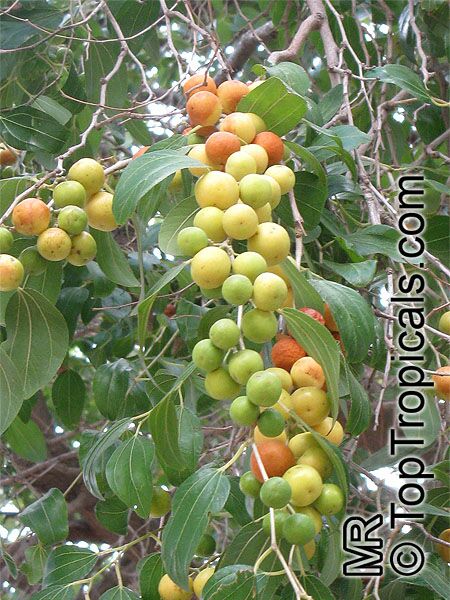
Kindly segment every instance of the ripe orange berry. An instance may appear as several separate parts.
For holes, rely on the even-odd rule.
[[[197,125],[208,126],[215,125],[219,119],[222,111],[222,107],[219,98],[213,93],[206,91],[201,91],[192,95],[191,96],[186,105],[186,110],[192,125]]]
[[[265,469],[268,477],[281,476],[297,462],[292,452],[283,442],[276,440],[269,440],[257,445],[258,452]],[[260,469],[254,452],[252,452],[250,463],[251,469],[256,478],[262,483],[264,479]]]
[[[217,87],[213,79],[209,75],[200,73],[190,77],[183,85],[183,91],[185,95],[189,97],[195,94],[203,91],[207,91],[216,95]]]
[[[268,155],[269,161],[269,166],[279,163],[283,158],[284,149],[284,145],[280,137],[272,132],[264,131],[265,132],[258,133],[254,139],[253,143],[260,145],[265,149]]]
[[[207,140],[205,144],[205,149],[209,159],[213,163],[224,165],[230,155],[240,150],[240,139],[235,135],[228,132],[214,132]]]
[[[226,114],[229,114],[235,112],[240,99],[250,92],[249,88],[242,82],[236,80],[234,81],[224,81],[217,89],[217,94],[222,104],[223,110]]]
[[[450,365],[437,368],[435,373],[440,373],[432,376],[434,384],[434,388],[437,396],[450,402]]]
[[[338,328],[331,312],[328,304],[324,304],[324,316],[325,324],[328,329],[333,332],[337,332]]]
[[[289,372],[296,361],[306,356],[306,352],[291,336],[283,335],[274,345],[272,349],[272,362],[274,366],[284,369]]]
[[[299,312],[306,314],[320,323],[320,324],[325,325],[325,320],[321,313],[314,309],[306,307],[304,307],[299,309]]]
[[[47,205],[41,200],[37,198],[27,198],[18,204],[14,209],[12,215],[12,222],[17,232],[28,236],[38,235],[48,228],[50,221],[50,211]]]

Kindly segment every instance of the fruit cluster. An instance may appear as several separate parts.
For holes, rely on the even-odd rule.
[[[85,229],[89,226],[102,231],[111,231],[117,227],[112,211],[113,194],[101,190],[105,183],[105,176],[103,168],[98,162],[90,158],[83,158],[72,165],[68,172],[68,179],[54,186],[52,201],[49,205],[39,198],[26,198],[15,206],[12,213],[12,225],[17,234],[28,236],[37,236],[36,245],[26,247],[17,258],[10,254],[14,240],[11,230],[4,226],[0,227],[0,291],[12,291],[18,288],[26,275],[38,275],[45,271],[49,262],[65,260],[75,266],[83,266],[96,257],[97,247],[94,237]]]
[[[239,426],[253,426],[254,448],[251,457],[251,471],[241,476],[241,490],[253,498],[259,497],[266,507],[276,509],[272,519],[276,537],[304,547],[308,558],[315,553],[314,539],[322,526],[322,516],[335,514],[343,508],[344,496],[339,486],[322,482],[332,474],[332,464],[311,433],[298,426],[295,416],[333,443],[340,444],[343,438],[342,426],[329,417],[330,409],[323,369],[292,337],[283,335],[273,346],[271,367],[265,368],[259,345],[273,341],[278,331],[277,310],[293,306],[293,291],[280,263],[289,257],[291,242],[288,232],[279,224],[272,222],[272,211],[295,186],[295,173],[281,161],[289,155],[280,136],[266,130],[266,125],[257,114],[236,112],[238,101],[251,90],[248,85],[229,80],[217,88],[210,77],[195,76],[186,83],[187,111],[193,129],[186,132],[195,144],[188,154],[206,165],[189,169],[197,179],[194,190],[199,209],[191,225],[178,232],[177,243],[181,254],[190,257],[191,277],[207,298],[222,298],[236,309],[236,318],[221,318],[211,325],[208,338],[200,340],[193,348],[192,361],[205,376],[204,383],[207,395],[216,400],[231,400],[230,417]],[[163,594],[173,584],[166,575],[161,581],[160,594],[163,599],[173,596]],[[270,536],[271,516],[269,512],[263,519],[262,529]],[[301,309],[324,324],[324,317],[315,310]],[[331,324],[332,318],[328,310],[327,318]],[[288,430],[295,434],[288,440]],[[209,579],[214,569],[207,569]]]

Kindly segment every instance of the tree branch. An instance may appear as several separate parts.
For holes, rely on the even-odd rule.
[[[285,50],[272,52],[268,58],[268,61],[274,64],[285,61],[292,61],[296,59],[301,47],[312,31],[319,29],[322,24],[324,16],[320,13],[314,13],[305,19],[300,25],[290,44]]]

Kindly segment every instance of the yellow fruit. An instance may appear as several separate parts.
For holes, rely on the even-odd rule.
[[[193,225],[203,230],[211,241],[218,243],[222,242],[228,237],[223,227],[223,222],[224,212],[216,207],[207,207],[200,210],[194,217]]]
[[[277,367],[271,367],[266,370],[275,374],[280,380],[282,384],[283,389],[290,393],[293,387],[293,382],[290,373],[284,369]]]
[[[257,209],[255,209],[255,212],[258,218],[258,223],[271,222],[272,222],[272,207],[270,203],[266,203],[265,205]]]
[[[256,165],[256,173],[261,174],[267,169],[268,161],[268,157],[267,153],[263,147],[259,145],[255,144],[242,145],[241,151],[245,153],[250,155],[254,160]]]
[[[266,130],[266,125],[262,118],[257,115],[258,114],[252,113],[247,113],[247,115],[251,118],[254,125],[255,126],[256,134],[261,133],[261,132]],[[262,83],[264,82],[260,81],[258,82],[254,82],[249,86],[249,90],[253,89]]]
[[[307,559],[310,560],[312,559],[316,551],[316,545],[314,540],[311,540],[311,541],[304,545],[303,548],[305,552]]]
[[[235,112],[226,116],[223,120],[219,127],[220,131],[227,131],[236,135],[243,142],[248,144],[252,142],[256,135],[256,129],[252,117],[246,113]]]
[[[192,260],[191,265],[191,275],[194,282],[200,287],[206,289],[213,289],[221,286],[230,273],[231,269],[231,262],[227,253],[222,249],[214,247],[208,247],[199,251]]]
[[[205,165],[205,167],[193,167],[189,168],[190,173],[196,177],[200,177],[205,174],[212,170],[218,170],[220,169],[219,165],[213,163],[208,156],[206,152],[205,144],[196,144],[189,150],[188,155],[191,158],[197,160]]]
[[[72,242],[70,237],[64,230],[54,227],[46,230],[37,238],[37,248],[40,255],[47,260],[52,261],[58,261],[66,259],[69,255],[72,247]]]
[[[160,596],[161,600],[190,600],[192,596],[193,590],[193,580],[189,577],[189,592],[181,588],[171,580],[169,576],[166,573],[161,579],[158,586],[158,592]]]
[[[325,378],[323,370],[319,363],[309,356],[306,356],[296,361],[293,366],[290,373],[295,386],[299,388],[310,386],[322,389],[325,383]]]
[[[255,235],[248,240],[248,250],[256,252],[262,255],[270,267],[281,262],[288,256],[290,249],[290,239],[286,230],[281,226],[275,223],[261,223],[258,227]]]
[[[219,171],[212,171],[200,177],[195,186],[195,197],[200,208],[211,206],[224,210],[237,203],[239,196],[239,187],[235,179],[230,174]]]
[[[83,158],[74,163],[68,172],[68,179],[79,182],[85,189],[88,195],[94,194],[100,191],[105,181],[105,176],[103,168],[100,163],[90,158]]]
[[[270,177],[266,175],[264,176],[267,177],[271,187],[271,193],[270,202],[272,209],[276,208],[279,204],[281,199],[281,189],[277,181],[271,177]]]
[[[118,227],[118,225],[112,212],[113,195],[107,192],[102,191],[91,196],[85,208],[88,218],[89,225],[95,229],[106,232],[112,231]]]
[[[313,426],[313,429],[318,433],[324,437],[330,442],[338,446],[342,443],[344,436],[344,431],[342,426],[340,422],[336,421],[333,426],[333,420],[331,417],[327,417],[317,425]]]
[[[255,211],[250,207],[244,204],[236,204],[225,210],[223,218],[223,227],[228,236],[233,239],[239,240],[243,240],[247,239],[255,234],[258,224],[258,218]]]
[[[445,563],[450,563],[450,547],[442,544],[435,544],[435,548]],[[450,542],[450,527],[440,533],[438,537],[446,542]]]
[[[229,156],[225,164],[225,172],[233,176],[236,181],[240,181],[245,176],[249,174],[255,174],[257,171],[257,165],[255,159],[249,154],[243,151],[238,151]]]
[[[314,438],[312,432],[305,432],[296,435],[290,439],[288,445],[297,460],[309,449],[319,447],[317,442]]]
[[[321,515],[316,509],[311,506],[304,507],[295,507],[296,512],[304,514],[308,516],[313,520],[316,532],[317,535],[321,530],[323,526],[323,523]]]
[[[314,387],[310,386],[297,389],[291,396],[295,412],[306,424],[312,426],[317,425],[327,417],[330,410],[330,406],[328,398],[324,391]]]
[[[16,258],[7,254],[0,254],[0,292],[7,292],[12,291],[18,288],[22,282],[24,277],[24,269],[22,263]]]
[[[333,469],[332,464],[328,457],[327,453],[320,447],[313,447],[308,449],[302,454],[298,460],[297,464],[301,464],[308,465],[316,469],[318,473],[319,473],[323,480],[327,479],[331,474]]]
[[[295,184],[295,175],[293,171],[288,167],[284,165],[273,165],[268,168],[265,174],[271,177],[276,180],[280,187],[282,195],[287,193],[292,190]]]
[[[208,395],[215,400],[229,400],[234,398],[239,395],[240,389],[240,385],[232,379],[227,370],[223,368],[207,373],[205,380],[205,388]]]
[[[283,304],[287,297],[288,290],[286,285],[282,278],[270,272],[266,272],[258,276],[254,282],[253,293],[253,300],[256,307],[261,310],[268,311],[278,310]]]
[[[287,439],[287,435],[285,431],[284,431],[279,435],[275,437],[268,437],[263,435],[260,431],[258,427],[259,426],[255,426],[254,433],[253,435],[255,443],[258,445],[264,442],[270,441],[273,440],[277,440],[286,443]],[[276,407],[275,405],[274,408]]]
[[[297,465],[285,471],[283,478],[291,485],[292,491],[292,504],[301,507],[310,505],[313,502],[320,496],[323,485],[322,479],[316,469],[308,465]]]
[[[198,598],[201,598],[202,593],[207,581],[211,578],[215,571],[214,567],[209,567],[204,569],[195,577],[193,585],[193,589],[195,594]]]
[[[291,398],[289,394],[284,388],[281,393],[280,397],[276,404],[272,407],[276,410],[287,420],[290,416],[289,410],[293,409]],[[266,369],[269,371],[271,369]]]

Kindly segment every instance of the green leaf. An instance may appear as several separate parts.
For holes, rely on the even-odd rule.
[[[394,260],[404,263],[405,259],[398,251],[398,242],[400,238],[399,232],[395,229],[386,225],[373,225],[365,228],[354,233],[342,236],[346,246],[360,255],[365,256],[375,254],[382,254],[388,256]]]
[[[48,554],[47,550],[40,544],[38,545],[32,546],[25,549],[25,561],[21,566],[21,570],[26,576],[29,584],[33,585],[39,582],[42,578],[44,571],[44,569]]]
[[[66,427],[71,428],[78,424],[82,413],[86,397],[86,391],[84,382],[78,373],[72,370],[67,370],[60,374],[55,381],[52,388],[52,401],[58,416],[61,421]]]
[[[139,596],[134,592],[128,588],[122,587],[117,586],[108,590],[102,594],[99,600],[139,600]]]
[[[63,271],[63,266],[62,262],[49,262],[44,272],[39,275],[33,276],[29,276],[26,281],[25,288],[35,290],[43,295],[51,304],[55,304],[57,300],[61,290]]]
[[[5,318],[8,339],[2,346],[14,363],[23,380],[22,392],[24,397],[28,397],[48,383],[55,374],[65,357],[68,346],[68,333],[66,323],[60,312],[56,310],[42,294],[33,290],[22,290],[16,292],[11,298],[7,306]]]
[[[45,95],[40,95],[31,105],[32,107],[50,116],[63,126],[70,120],[72,116],[71,112],[62,106],[55,100]]]
[[[302,159],[303,163],[307,164],[311,170],[318,178],[324,189],[327,185],[327,176],[325,171],[321,164],[317,159],[312,152],[311,152],[306,148],[296,143],[287,140],[286,145],[297,155]],[[326,192],[326,188],[324,191]]]
[[[88,58],[85,62],[86,89],[88,100],[98,104],[100,97],[100,90],[103,79],[113,70],[120,52],[120,46],[119,42],[111,42],[95,43],[95,39],[91,46]],[[119,108],[124,108],[127,104],[127,73],[125,65],[123,63],[119,69],[108,82],[106,97],[106,105],[110,107]]]
[[[431,470],[434,474],[436,478],[443,482],[445,485],[450,486],[450,459],[445,460],[440,462],[433,466]]]
[[[151,470],[154,454],[154,446],[152,440],[140,435],[120,443],[108,461],[106,468],[106,476],[108,483],[115,494],[130,508],[136,507],[137,514],[143,518],[148,518],[152,497],[152,475]]]
[[[369,71],[369,75],[374,77],[385,83],[392,83],[400,88],[409,92],[418,99],[426,102],[430,102],[431,96],[422,83],[418,75],[406,66],[395,64],[387,64],[382,67],[378,67]]]
[[[45,545],[50,545],[63,540],[68,536],[68,512],[66,503],[62,492],[56,488],[52,488],[38,500],[26,507],[19,516],[19,519],[23,525],[28,527],[35,532],[41,543]]]
[[[137,565],[137,571],[139,575],[139,586],[142,600],[154,600],[158,595],[158,588],[159,582],[164,573],[164,568],[162,562],[160,553],[154,553],[142,559]]]
[[[309,231],[319,224],[324,206],[327,198],[327,187],[321,181],[317,175],[304,171],[296,172],[296,181],[294,189],[295,198],[301,215],[303,219],[305,229]]]
[[[127,361],[122,358],[117,361],[103,364],[96,370],[93,382],[93,392],[96,405],[101,414],[111,420],[115,419],[119,416],[125,400],[129,385],[130,374],[129,373],[129,365]]]
[[[344,367],[343,372],[345,376],[348,387],[351,404],[346,425],[346,429],[352,436],[358,436],[368,428],[371,421],[372,414],[370,401],[367,392],[352,372],[346,361],[342,358],[342,362]]]
[[[42,150],[51,154],[57,154],[65,144],[69,136],[69,132],[67,128],[47,114],[32,107],[23,106],[9,111],[4,111],[0,119],[0,135],[9,145],[20,150],[29,150],[33,151]]]
[[[441,569],[438,565],[429,560],[418,575],[414,575],[412,576],[399,578],[400,581],[404,581],[410,585],[421,586],[425,587],[428,591],[428,595],[432,590],[439,595],[442,599],[448,598],[449,588],[448,570],[443,564]]]
[[[30,598],[30,600],[72,600],[75,596],[75,589],[72,587],[68,587],[60,585],[53,585],[33,594]]]
[[[341,530],[328,518],[328,529],[323,528],[320,534],[318,556],[323,559],[319,561],[318,569],[320,582],[329,587],[341,573],[343,558],[341,547]]]
[[[0,414],[0,436],[4,433],[15,419],[22,405],[23,397],[21,390],[22,383],[20,375],[13,362],[5,351],[4,347],[0,345],[0,396],[2,403]]]
[[[137,309],[138,315],[138,342],[141,347],[145,347],[145,341],[148,335],[147,327],[151,310],[159,292],[167,285],[177,277],[185,267],[187,263],[183,262],[167,271],[155,284],[151,289],[147,297],[140,302]]]
[[[177,244],[177,236],[180,230],[193,224],[194,216],[200,209],[194,197],[188,197],[172,208],[162,222],[159,235],[158,245],[162,252],[176,256],[181,254]]]
[[[307,103],[303,98],[295,93],[289,92],[285,84],[278,77],[271,77],[254,89],[240,101],[236,110],[243,112],[253,112],[260,116],[264,121],[268,130],[273,132],[281,136],[287,133],[293,129],[299,124],[301,119],[307,113]]]
[[[25,175],[20,177],[13,177],[0,180],[0,211],[2,215],[5,212],[15,198],[33,184],[33,180]]]
[[[305,70],[301,66],[291,62],[281,62],[267,69],[267,73],[271,76],[277,77],[281,80],[295,92],[301,95],[305,95],[310,87],[310,80],[308,75]]]
[[[327,384],[327,394],[330,400],[332,417],[336,419],[339,409],[339,376],[340,364],[339,351],[335,340],[329,331],[325,327],[309,316],[294,309],[285,309],[281,312],[285,317],[288,328],[291,334],[310,356],[316,360],[323,368]]]
[[[47,457],[47,448],[44,435],[38,426],[34,421],[30,420],[24,423],[18,415],[4,434],[4,438],[11,448],[14,453],[32,462],[38,463],[44,461]]]
[[[218,470],[206,467],[195,473],[180,485],[174,496],[171,515],[164,529],[162,540],[162,559],[166,570],[171,579],[180,586],[187,589],[188,583],[188,569],[200,539],[206,529],[209,518],[209,513],[215,513],[222,509],[228,497],[230,486],[228,479]]]
[[[251,600],[255,598],[256,588],[256,580],[254,571],[249,565],[233,565],[218,569],[207,582],[203,591],[202,596],[203,600],[231,600],[232,597],[235,600]]]
[[[17,567],[15,562],[11,555],[5,550],[2,542],[0,545],[0,556],[3,560],[7,568],[8,572],[13,579],[16,579],[18,574]]]
[[[132,161],[123,171],[115,191],[113,203],[113,213],[118,223],[125,223],[132,215],[141,199],[153,188],[159,183],[180,169],[201,166],[200,162],[186,156],[180,152],[169,150],[162,150],[146,153]]]
[[[96,241],[97,245],[97,252],[96,259],[101,269],[108,279],[119,285],[126,287],[137,287],[140,285],[133,272],[124,254],[110,232],[104,232],[90,228],[90,232]]]
[[[83,476],[86,487],[93,495],[101,500],[104,499],[100,491],[97,480],[97,465],[102,458],[105,451],[115,443],[129,426],[130,422],[128,418],[124,418],[114,423],[108,430],[97,437],[89,449],[83,461]]]
[[[323,264],[333,272],[341,276],[352,285],[356,287],[365,287],[372,281],[376,273],[377,261],[375,260],[369,260],[353,263],[338,263],[327,260],[323,260]]]
[[[300,580],[304,587],[307,593],[315,600],[335,600],[335,597],[324,583],[314,575],[307,575]]]
[[[299,308],[304,307],[309,307],[323,313],[324,307],[322,299],[315,289],[301,272],[297,268],[291,259],[285,259],[281,265],[284,272],[289,279],[295,296],[296,304]]]
[[[330,89],[325,95],[321,98],[319,108],[323,118],[323,122],[326,123],[337,113],[340,108],[342,104],[343,98],[343,84],[338,84]]]
[[[75,332],[80,314],[85,303],[89,297],[89,291],[84,287],[80,287],[64,287],[61,291],[56,304],[56,307],[64,317],[69,331],[69,336],[72,338]]]
[[[344,346],[347,354],[347,359],[350,363],[364,361],[370,347],[375,342],[375,318],[367,301],[355,290],[334,282],[322,280],[313,280],[313,285],[328,305],[335,320]]]
[[[434,255],[447,265],[450,263],[450,217],[446,215],[436,215],[428,219],[427,228],[423,236],[428,252]]]
[[[247,510],[246,503],[246,498],[240,489],[239,484],[239,477],[235,476],[230,477],[230,492],[224,508],[228,512],[229,512],[239,525],[243,526],[251,522],[251,518]]]
[[[49,555],[46,565],[44,576],[44,585],[61,585],[70,583],[86,577],[93,567],[97,559],[97,554],[88,549],[72,545],[63,545],[52,550]]]
[[[122,501],[115,497],[111,497],[97,503],[95,507],[95,514],[98,521],[108,530],[121,535],[125,535],[128,530],[128,523],[129,509]]]
[[[371,141],[371,136],[363,132],[356,127],[352,125],[339,125],[330,128],[329,131],[332,134],[338,136],[342,143],[344,150],[350,152],[355,149],[362,144],[367,143]]]

